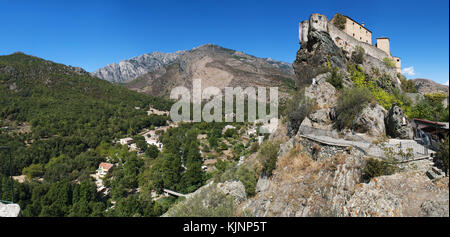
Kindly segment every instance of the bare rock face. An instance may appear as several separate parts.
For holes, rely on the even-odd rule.
[[[344,68],[347,62],[344,52],[333,41],[328,32],[324,31],[317,31],[311,30],[308,35],[308,40],[306,43],[302,44],[300,49],[297,53],[296,59],[293,64],[294,69],[297,79],[296,83],[298,88],[306,85],[310,85],[312,83],[312,79],[322,72],[326,69],[328,60],[332,67]]]
[[[241,205],[242,210],[258,217],[267,216],[300,217],[317,216],[339,216],[346,201],[351,195],[352,188],[359,183],[363,161],[360,155],[356,151],[350,155],[342,153],[331,159],[324,161],[315,161],[303,152],[301,146],[297,144],[294,148],[296,152],[290,152],[286,155],[278,158],[276,170],[270,178],[260,178],[257,185],[257,195]]]
[[[18,217],[20,214],[20,210],[21,212],[20,206],[17,204],[4,204],[0,202],[0,217]]]
[[[311,126],[314,127],[324,129],[332,129],[332,121],[330,117],[331,108],[336,105],[337,98],[336,89],[329,83],[325,80],[332,74],[328,73],[324,73],[326,74],[321,74],[313,79],[313,83],[305,89],[305,96],[315,100],[317,109],[307,117],[311,122]]]
[[[384,176],[372,179],[368,184],[362,184],[355,189],[354,193],[343,209],[345,216],[441,216],[449,216],[449,196],[448,187],[440,187],[435,184],[422,172],[408,172],[404,173],[399,173],[389,176]]]
[[[177,59],[184,51],[173,53],[162,53],[156,52],[149,54],[144,54],[137,57],[132,58],[128,60],[124,60],[116,64],[117,63],[110,64],[93,72],[92,75],[111,82],[124,83],[132,80],[149,72],[150,71],[157,70],[171,63]]]
[[[237,204],[238,204],[246,200],[247,198],[246,194],[245,187],[240,181],[225,181],[227,182],[217,184],[217,188],[227,195],[231,195],[234,199]]]
[[[385,119],[386,133],[389,136],[393,138],[408,139],[412,139],[413,137],[413,130],[410,124],[408,119],[399,106],[395,105],[393,105],[389,111],[388,114]]]
[[[339,152],[333,156],[323,160],[313,160],[300,144],[292,137],[283,150],[294,148],[288,152],[281,152],[276,167],[271,177],[265,177],[258,180],[256,196],[245,201],[240,207],[242,211],[258,217],[269,216],[298,217],[325,216],[335,216],[339,217],[356,216],[360,217],[373,216],[397,217],[408,216],[414,217],[423,216],[449,216],[449,200],[448,177],[443,178],[437,182],[431,181],[423,171],[413,170],[406,171],[392,175],[374,178],[368,183],[363,183],[361,179],[362,171],[365,165],[367,157],[355,149]]]
[[[375,106],[370,106],[372,105],[367,106],[355,120],[353,128],[356,132],[362,133],[366,133],[369,135],[378,137],[382,136],[386,134],[385,124],[384,120],[388,112],[380,105],[376,104]]]

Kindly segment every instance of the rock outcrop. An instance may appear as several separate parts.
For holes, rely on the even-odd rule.
[[[222,191],[225,195],[228,195],[232,196],[236,203],[237,204],[239,204],[247,199],[245,188],[241,181],[227,181],[226,182],[217,184],[217,188]]]
[[[325,80],[332,74],[328,73],[324,73],[326,74],[321,74],[314,78],[313,79],[313,83],[305,89],[305,96],[315,101],[315,111],[311,113],[308,117],[312,127],[323,129],[332,129],[332,119],[330,118],[331,110],[336,104],[337,98],[336,89],[329,83]]]
[[[272,216],[294,217],[331,216],[341,217],[350,216],[366,217],[371,216],[399,217],[404,216],[416,217],[421,216],[448,216],[449,206],[448,176],[437,181],[432,181],[426,176],[425,172],[413,169],[407,169],[402,172],[387,176],[383,176],[372,179],[369,183],[364,183],[361,178],[367,157],[356,149],[347,150],[335,153],[332,157],[314,161],[302,145],[302,139],[294,136],[286,143],[281,145],[283,152],[281,152],[277,162],[277,166],[271,177],[260,178],[256,189],[257,193],[255,197],[249,199],[241,205],[242,212],[259,217]]]
[[[408,139],[412,139],[413,137],[413,130],[411,126],[408,118],[404,114],[402,110],[399,106],[395,105],[393,105],[389,111],[385,119],[386,133],[389,136],[393,138]]]
[[[347,62],[344,51],[337,46],[335,44],[328,33],[324,31],[319,31],[311,30],[308,35],[308,39],[307,43],[301,45],[300,49],[297,53],[296,59],[293,64],[294,71],[297,76],[297,87],[302,87],[306,85],[310,85],[312,83],[312,79],[327,70],[327,62],[330,62],[331,66],[340,68],[344,68]]]
[[[379,137],[386,135],[385,122],[384,120],[388,112],[380,105],[376,104],[375,106],[370,105],[363,109],[363,110],[359,115],[354,121],[353,127],[354,131],[361,133],[365,133],[372,136]]]
[[[343,209],[344,216],[395,216],[399,217],[404,216],[438,216],[440,217],[449,216],[449,195],[448,188],[442,188],[435,184],[423,173],[413,172],[400,173],[389,176],[384,176],[373,179],[367,184],[360,184],[354,191],[354,195],[352,195]]]

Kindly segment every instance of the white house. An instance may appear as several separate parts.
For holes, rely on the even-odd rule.
[[[127,138],[123,138],[119,140],[119,143],[122,145],[128,145],[134,142],[134,140],[132,138],[128,137]]]
[[[156,140],[146,140],[146,141],[148,144],[157,146],[158,150],[162,150],[163,146],[164,145],[160,142]]]
[[[110,163],[102,162],[99,165],[99,167],[96,172],[97,172],[98,175],[102,177],[109,173],[112,169],[114,165]]]

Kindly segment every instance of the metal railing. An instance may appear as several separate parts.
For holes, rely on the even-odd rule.
[[[346,137],[345,142],[341,142],[344,138],[337,133],[332,131],[323,129],[306,126],[300,126],[299,131],[301,135],[315,137],[319,139],[323,139],[323,137],[327,137],[326,139],[331,143],[346,145],[351,145],[359,148],[364,151],[366,155],[383,158],[390,154],[397,159],[403,161],[420,157],[428,156],[429,152],[427,147],[420,144],[413,140],[409,141],[401,141],[397,144],[391,144],[387,143],[379,144],[375,144],[369,141],[365,138],[356,134],[351,135]],[[351,140],[348,140],[348,137],[350,137]]]

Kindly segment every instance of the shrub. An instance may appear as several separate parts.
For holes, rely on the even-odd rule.
[[[365,52],[364,48],[363,48],[360,46],[356,46],[354,51],[352,53],[351,58],[354,63],[359,64],[363,64],[364,60],[364,56]]]
[[[305,96],[304,97],[304,92],[302,91],[287,102],[286,108],[286,112],[285,112],[289,121],[289,136],[292,136],[296,134],[302,122],[313,110],[314,106],[314,102],[310,99]]]
[[[412,107],[408,114],[406,114],[410,117],[423,119],[430,120],[436,120],[436,115],[438,115],[438,121],[448,122],[449,120],[449,112],[448,107],[446,108],[445,109],[442,103],[433,104],[436,103],[431,101],[435,100],[438,101],[438,99],[434,98],[430,98],[426,96],[425,98],[416,103],[416,105]]]
[[[349,64],[348,67],[348,71],[350,75],[351,80],[352,80],[356,87],[365,87],[366,85],[366,80],[365,75],[362,68],[358,65],[353,64]]]
[[[238,134],[236,129],[227,129],[224,134],[225,137],[230,137],[237,136]]]
[[[445,171],[448,176],[449,164],[449,137],[446,137],[445,141],[444,142],[440,144],[440,147],[436,154],[436,156],[438,167]]]
[[[237,175],[239,179],[243,184],[245,188],[247,196],[247,197],[251,197],[255,195],[256,193],[256,186],[258,179],[257,175],[255,171],[245,166],[241,166],[237,171]]]
[[[45,171],[44,166],[41,164],[31,164],[31,165],[23,169],[22,174],[26,176],[27,176],[27,178],[31,179],[36,177],[40,177],[44,175]]]
[[[434,92],[436,93],[432,93],[426,94],[424,95],[427,100],[434,106],[436,106],[442,103],[442,101],[448,97],[447,95],[441,92]]]
[[[399,73],[397,75],[401,83],[401,88],[403,92],[412,93],[417,93],[417,90],[412,80],[407,80],[406,77],[405,77]]]
[[[389,58],[388,59],[387,57],[383,59],[385,66],[389,68],[394,68],[396,67],[395,63],[393,59]]]
[[[259,148],[259,144],[258,142],[254,142],[250,147],[250,153],[252,153],[257,152]]]
[[[363,174],[362,178],[364,182],[369,182],[372,178],[381,176],[385,175],[389,175],[393,174],[397,170],[396,166],[395,166],[390,163],[386,161],[381,161],[373,158],[369,158],[365,167],[363,170]]]
[[[344,16],[338,13],[337,13],[334,21],[333,22],[333,23],[338,29],[343,30],[345,29],[346,19]]]
[[[276,162],[277,160],[279,147],[280,143],[278,142],[266,142],[261,146],[258,157],[263,167],[262,169],[263,175],[270,176],[271,176],[273,171],[276,167]]]
[[[335,125],[338,129],[342,129],[351,126],[353,121],[357,115],[361,114],[360,113],[368,103],[371,100],[372,96],[371,92],[366,88],[352,88],[344,91],[339,97],[337,103],[336,110],[336,114]]]
[[[343,79],[341,74],[340,73],[338,68],[337,67],[333,67],[331,71],[331,75],[326,81],[332,85],[337,89],[342,89],[343,85]]]

